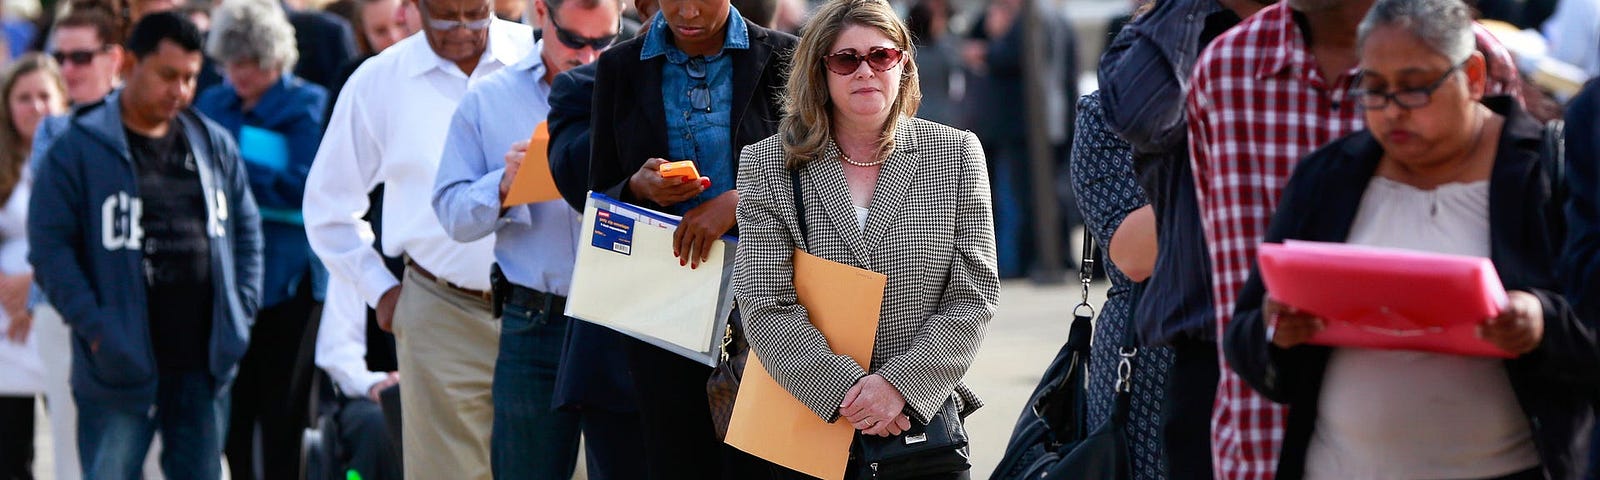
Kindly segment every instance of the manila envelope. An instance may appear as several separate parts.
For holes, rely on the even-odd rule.
[[[549,137],[547,122],[541,122],[534,131],[520,167],[502,205],[503,208],[525,204],[542,202],[559,199],[561,196],[554,182],[548,159]]]
[[[751,350],[740,386],[726,441],[736,448],[791,469],[826,480],[844,479],[855,430],[848,422],[826,423],[769,375],[756,353]],[[797,300],[809,313],[810,321],[826,338],[831,349],[836,353],[849,356],[865,367],[870,364],[887,279],[885,275],[826,260],[796,249],[793,261]]]

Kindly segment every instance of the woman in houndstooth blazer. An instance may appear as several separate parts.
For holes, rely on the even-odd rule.
[[[734,276],[735,294],[746,323],[748,340],[778,382],[826,421],[843,418],[865,434],[890,436],[930,417],[954,395],[964,417],[982,404],[962,382],[997,306],[999,289],[989,188],[981,145],[973,134],[912,117],[920,98],[910,35],[885,0],[833,0],[817,10],[794,54],[779,134],[743,149],[738,177],[741,198],[736,211],[741,231]],[[796,247],[826,259],[886,274],[888,279],[871,366],[833,352],[796,300],[791,258]],[[799,171],[806,226],[804,235],[795,208],[790,169]]]

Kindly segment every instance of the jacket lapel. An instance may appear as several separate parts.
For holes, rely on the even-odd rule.
[[[917,148],[911,118],[901,118],[894,133],[895,145],[886,162],[881,166],[877,183],[871,202],[871,208],[866,225],[865,236],[866,247],[869,252],[875,252],[882,248],[883,238],[889,228],[899,219],[901,207],[910,187],[917,178],[921,157],[917,153]]]
[[[638,70],[633,72],[641,89],[632,93],[637,100],[648,123],[646,132],[654,132],[649,140],[655,146],[659,146],[659,151],[665,156],[668,147],[666,118],[663,95],[663,76],[662,71],[666,62],[665,56],[658,56],[651,59],[633,64],[638,66]]]
[[[732,108],[730,138],[737,141],[749,108],[753,103],[754,95],[770,57],[771,47],[765,43],[766,37],[763,32],[747,26],[750,42],[749,48],[728,50],[733,67]],[[738,157],[739,151],[734,151],[734,158]]]
[[[856,220],[853,203],[841,161],[835,148],[829,148],[823,156],[811,162],[805,170],[819,193],[828,218],[838,236],[846,243],[856,260],[858,266],[868,266],[869,251],[861,230]]]

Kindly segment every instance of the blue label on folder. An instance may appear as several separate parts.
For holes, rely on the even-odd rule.
[[[599,248],[631,256],[631,249],[632,237],[635,221],[634,219],[605,210],[597,210],[592,239],[592,245]]]

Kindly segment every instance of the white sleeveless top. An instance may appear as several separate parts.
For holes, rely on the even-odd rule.
[[[1533,468],[1540,463],[1528,422],[1516,399],[1502,359],[1392,350],[1337,348],[1328,363],[1319,399],[1319,413],[1307,454],[1306,475],[1307,479],[1463,479],[1496,477]],[[1488,257],[1490,249],[1488,182],[1452,183],[1428,191],[1376,176],[1366,190],[1348,238],[1350,244],[1401,248],[1437,253]]]

